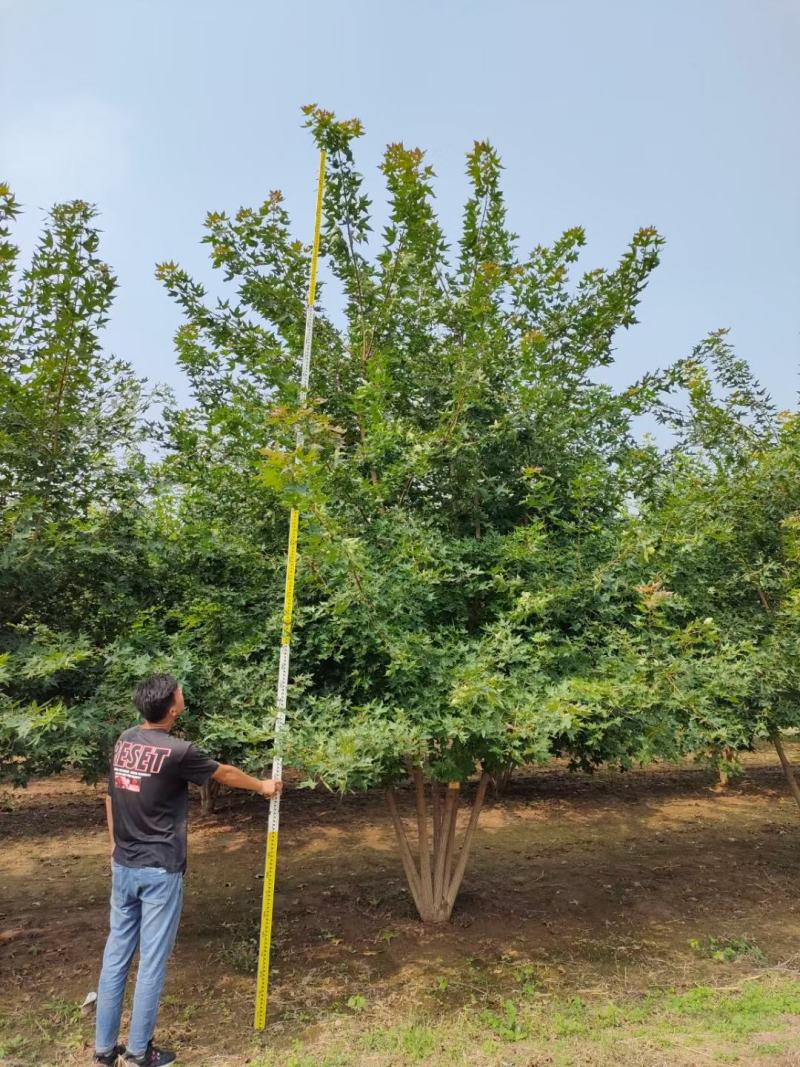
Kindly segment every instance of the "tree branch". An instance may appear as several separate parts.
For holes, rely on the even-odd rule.
[[[421,889],[419,875],[416,869],[406,834],[399,814],[395,790],[391,788],[386,791],[388,807],[398,842],[401,859],[412,896],[418,911],[422,915],[421,896]]]
[[[445,887],[449,884],[456,823],[459,793],[459,783],[450,782],[447,789],[440,832],[439,847],[436,857],[434,876],[434,897],[437,907],[441,906],[444,900]]]
[[[480,813],[484,802],[486,791],[490,781],[490,775],[484,771],[481,777],[472,810],[470,820],[455,869],[450,881],[446,899],[449,907],[453,906],[464,875]]]
[[[439,790],[439,784],[435,779],[431,779],[431,786],[433,838],[432,850],[434,858],[434,870],[437,861],[440,844],[442,815],[441,806],[441,800]]]
[[[415,767],[413,772],[416,794],[416,804],[418,831],[419,865],[421,896],[423,903],[428,910],[433,907],[433,886],[431,872],[427,820],[427,809],[424,778],[421,768]]]
[[[780,760],[785,775],[791,791],[798,806],[800,809],[800,787],[791,764],[787,757],[779,730],[774,729],[770,735]]]

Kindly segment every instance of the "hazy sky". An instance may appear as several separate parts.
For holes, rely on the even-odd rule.
[[[301,239],[310,237],[317,155],[300,122],[300,105],[314,101],[367,124],[359,158],[375,197],[382,195],[377,165],[384,143],[399,140],[426,148],[438,175],[439,214],[453,236],[466,190],[463,154],[475,138],[489,137],[503,154],[510,219],[524,246],[551,240],[570,225],[583,224],[589,233],[584,266],[611,265],[637,227],[653,223],[667,238],[666,254],[641,306],[642,323],[622,341],[614,380],[622,383],[686,353],[707,331],[724,326],[783,408],[795,403],[800,359],[800,0],[411,0],[390,4],[375,0],[308,0],[304,3],[194,0],[0,0],[0,175],[10,181],[27,211],[19,235],[29,251],[42,210],[57,200],[79,197],[96,202],[102,213],[104,254],[119,274],[121,285],[108,344],[148,376],[185,390],[170,346],[178,315],[152,276],[155,261],[172,257],[202,276],[208,271],[199,241],[205,211],[259,203],[273,187],[284,190]]]

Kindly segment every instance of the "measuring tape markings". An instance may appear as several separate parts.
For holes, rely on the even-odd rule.
[[[254,1027],[262,1031],[266,1024],[275,886],[277,863],[280,807],[280,794],[274,794],[270,799],[262,903]],[[298,509],[292,508],[290,516],[280,655],[276,701],[275,738],[276,751],[272,764],[272,779],[282,780],[282,758],[277,752],[277,740],[285,724],[291,643],[299,518]],[[325,152],[321,151],[320,157],[314,234],[301,370],[299,406],[304,406],[309,383],[314,319],[314,313],[325,169]],[[298,426],[295,433],[296,454],[305,442],[302,428]]]

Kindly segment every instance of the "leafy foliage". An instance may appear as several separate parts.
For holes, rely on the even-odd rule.
[[[0,574],[0,751],[5,769],[14,775],[55,770],[71,763],[92,772],[104,757],[121,706],[120,695],[109,701],[108,685],[115,676],[113,642],[134,620],[148,588],[148,547],[138,515],[149,486],[143,449],[150,429],[144,415],[153,396],[125,363],[102,353],[99,336],[107,320],[117,280],[98,255],[98,235],[91,206],[80,201],[58,206],[51,211],[29,265],[20,268],[11,230],[19,208],[7,186],[0,185],[0,547]],[[78,703],[80,716],[70,711]]]
[[[138,675],[168,665],[186,680],[186,732],[223,758],[262,767],[269,757],[288,507],[303,511],[287,759],[334,790],[393,784],[417,766],[441,782],[564,754],[580,767],[743,748],[767,733],[796,724],[800,540],[797,415],[779,416],[721,332],[706,338],[687,359],[618,390],[600,381],[620,331],[630,329],[663,243],[655,229],[640,229],[613,268],[577,270],[587,242],[580,227],[526,253],[507,222],[498,152],[476,141],[465,160],[470,190],[457,240],[450,244],[435,214],[435,175],[421,150],[389,144],[382,159],[389,219],[379,235],[354,153],[362,127],[311,105],[305,122],[328,162],[311,396],[299,406],[298,376],[310,258],[277,191],[258,207],[208,214],[203,238],[225,294],[217,299],[173,261],[156,272],[183,315],[175,349],[192,391],[186,408],[135,378],[127,364],[104,353],[101,341],[117,282],[100,254],[94,210],[80,201],[52,209],[30,263],[21,267],[12,234],[18,207],[8,187],[0,186],[0,752],[5,772],[21,777],[70,765],[98,774],[114,731],[132,717],[128,694]],[[666,449],[636,434],[637,419],[650,412],[672,436]],[[293,448],[297,424],[304,428],[305,446]],[[153,399],[162,405],[158,421],[147,416]]]
[[[570,230],[552,246],[521,255],[506,221],[499,157],[489,143],[476,142],[466,161],[472,192],[464,210],[461,237],[452,256],[433,207],[433,173],[421,151],[390,144],[382,162],[391,211],[378,248],[372,249],[370,208],[352,150],[362,127],[311,106],[306,122],[329,159],[322,248],[330,277],[343,291],[342,313],[320,311],[315,332],[313,400],[298,409],[296,368],[302,335],[310,250],[291,239],[289,218],[276,193],[260,209],[208,215],[207,232],[213,263],[236,288],[236,299],[209,304],[202,286],[171,262],[159,272],[186,317],[177,342],[195,389],[196,415],[222,455],[263,453],[261,516],[279,515],[294,504],[303,510],[295,689],[287,757],[337,790],[392,783],[419,764],[440,780],[465,777],[479,764],[491,771],[565,750],[586,767],[606,759],[625,762],[656,753],[674,736],[661,709],[633,695],[640,680],[625,659],[623,634],[609,649],[608,632],[622,630],[636,595],[617,562],[633,520],[626,501],[654,460],[654,450],[635,441],[632,420],[655,405],[667,377],[648,375],[620,393],[596,381],[597,370],[613,361],[614,333],[632,325],[642,290],[658,261],[661,239],[653,229],[639,231],[615,268],[570,276],[585,239],[582,230]],[[303,423],[307,445],[297,457],[292,444],[296,423]]]
[[[642,519],[643,537],[649,547],[651,626],[657,632],[664,677],[679,696],[680,714],[702,748],[716,759],[726,746],[738,751],[785,728],[797,726],[798,688],[800,553],[800,425],[796,414],[776,414],[744,363],[734,358],[722,334],[709,340],[703,363],[694,358],[681,367],[689,402],[674,423],[679,436],[675,448],[667,455]]]

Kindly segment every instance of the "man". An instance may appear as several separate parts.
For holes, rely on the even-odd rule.
[[[171,731],[185,706],[181,686],[171,675],[157,674],[139,683],[133,699],[144,720],[140,725],[123,732],[115,746],[106,800],[106,811],[112,850],[112,883],[110,928],[98,987],[95,1064],[159,1067],[175,1062],[175,1053],[155,1047],[152,1041],[168,959],[175,941],[181,909],[186,855],[188,782],[203,786],[212,778],[224,785],[269,796],[281,790],[282,783],[271,779],[259,780],[234,767],[222,764],[200,753],[190,742],[171,736]],[[140,955],[127,1049],[117,1043],[127,974],[137,945]]]

